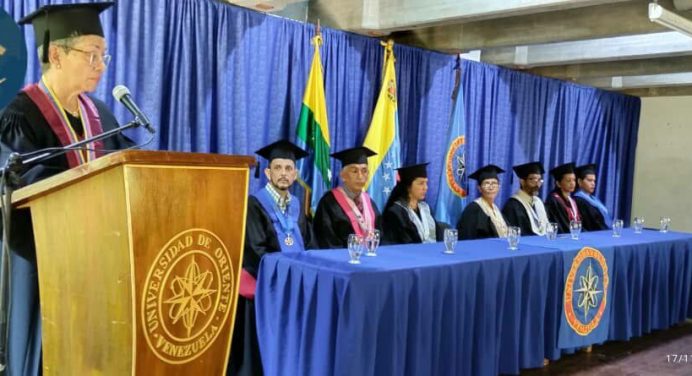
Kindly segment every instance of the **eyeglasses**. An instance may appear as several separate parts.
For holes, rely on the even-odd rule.
[[[481,187],[488,189],[489,188],[495,188],[500,186],[499,182],[483,182],[481,185]]]
[[[535,183],[544,183],[544,179],[540,178],[528,178],[526,179],[528,182]]]
[[[88,55],[89,59],[89,63],[91,67],[95,67],[102,62],[107,67],[111,59],[111,55],[107,54],[100,54],[97,52],[92,51],[88,51],[72,47],[64,45],[60,47],[70,50],[83,53]]]

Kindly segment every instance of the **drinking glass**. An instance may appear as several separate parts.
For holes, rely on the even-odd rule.
[[[363,237],[356,234],[350,234],[348,237],[348,249],[350,258],[349,263],[352,264],[360,264],[360,258],[362,253],[363,247]]]
[[[444,234],[444,239],[445,249],[443,253],[450,254],[454,254],[455,252],[454,248],[458,239],[458,231],[455,229],[445,229]]]
[[[551,241],[556,240],[558,232],[558,224],[554,222],[551,222],[546,225],[546,238]]]
[[[635,234],[639,234],[642,232],[645,222],[645,218],[643,217],[635,217],[633,221],[634,232]]]
[[[612,225],[613,237],[620,237],[621,235],[624,224],[623,220],[619,219],[614,219]]]
[[[571,221],[570,222],[570,229],[571,239],[576,240],[580,239],[579,238],[580,233],[582,229],[582,225],[581,221],[573,220]]]
[[[669,217],[661,217],[660,220],[660,232],[665,233],[666,233],[669,231],[671,220]]]
[[[510,226],[509,228],[508,226],[507,237],[508,245],[510,250],[517,250],[521,234],[521,230],[520,227],[514,226]]]
[[[380,243],[381,234],[379,230],[377,229],[369,231],[365,241],[367,248],[365,255],[368,256],[373,257],[377,255],[377,249]]]

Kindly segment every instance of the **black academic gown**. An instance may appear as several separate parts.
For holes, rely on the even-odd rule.
[[[464,209],[456,227],[458,232],[459,239],[462,240],[489,238],[498,237],[498,233],[494,226],[490,217],[484,213],[479,204],[474,201],[467,205]]]
[[[594,231],[607,230],[608,228],[605,222],[604,218],[602,214],[597,208],[592,205],[586,200],[580,197],[576,196],[574,198],[576,202],[582,218],[582,231]]]
[[[511,197],[505,204],[502,210],[503,216],[508,226],[515,226],[520,227],[522,235],[530,236],[531,235],[536,235],[533,231],[531,224],[531,219],[522,203],[518,199]]]
[[[256,328],[255,302],[239,295],[238,299],[232,343],[232,350],[227,371],[227,375],[262,375],[263,371]],[[256,278],[261,258],[266,254],[281,251],[276,231],[268,214],[257,198],[251,195],[248,200],[245,243],[243,261],[243,268]],[[306,250],[313,248],[313,234],[305,215],[301,210],[298,223]]]
[[[569,215],[560,203],[553,197],[553,193],[557,191],[553,190],[549,194],[545,202],[545,207],[547,216],[550,222],[558,223],[558,233],[570,233],[570,222]],[[565,203],[569,206],[569,201]],[[579,210],[578,206],[576,210]]]
[[[422,241],[415,225],[410,219],[407,210],[399,205],[392,205],[383,212],[382,221],[383,233],[382,244],[398,244],[421,243]],[[436,233],[436,241],[442,241],[443,237],[444,229],[448,227],[446,224],[435,221]]]
[[[354,233],[351,223],[346,214],[339,205],[333,193],[329,190],[320,200],[318,204],[313,222],[314,233],[317,241],[317,245],[320,249],[337,248],[347,248],[348,235]],[[376,218],[375,225],[378,230],[382,231],[380,214],[372,198],[371,203]],[[386,236],[383,232],[381,236]]]
[[[10,375],[36,375],[41,373],[41,328],[36,260],[31,219],[28,210],[15,210],[12,214],[10,249],[11,302],[8,350],[8,367]],[[38,108],[24,93],[20,93],[0,112],[0,158],[3,165],[10,152],[24,153],[50,147],[61,147],[59,140],[43,117]],[[67,158],[61,155],[21,172],[21,186],[30,184],[69,169]],[[102,129],[106,131],[116,128],[118,124],[116,119],[103,102],[92,98],[100,116]],[[126,137],[119,135],[103,140],[104,149],[109,150],[121,149],[131,146],[132,142]],[[68,115],[76,130],[82,129],[81,121]]]

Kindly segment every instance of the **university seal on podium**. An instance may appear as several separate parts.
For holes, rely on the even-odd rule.
[[[221,240],[212,232],[202,229],[191,229],[175,235],[160,251],[150,267],[141,300],[141,326],[148,344],[153,353],[164,362],[174,364],[187,363],[205,352],[216,339],[228,318],[232,303],[232,296],[234,277],[229,252]]]
[[[609,283],[608,265],[604,256],[599,250],[589,247],[583,247],[574,258],[569,272],[565,281],[564,296],[564,312],[567,323],[578,335],[585,336],[592,332],[599,324],[606,308]]]

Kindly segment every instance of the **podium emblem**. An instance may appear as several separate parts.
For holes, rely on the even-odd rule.
[[[172,364],[182,364],[193,360],[202,354],[213,344],[229,316],[232,300],[234,273],[230,264],[230,255],[225,245],[214,233],[204,229],[191,229],[175,235],[161,250],[151,265],[147,277],[141,303],[141,326],[150,349],[160,360]]]

